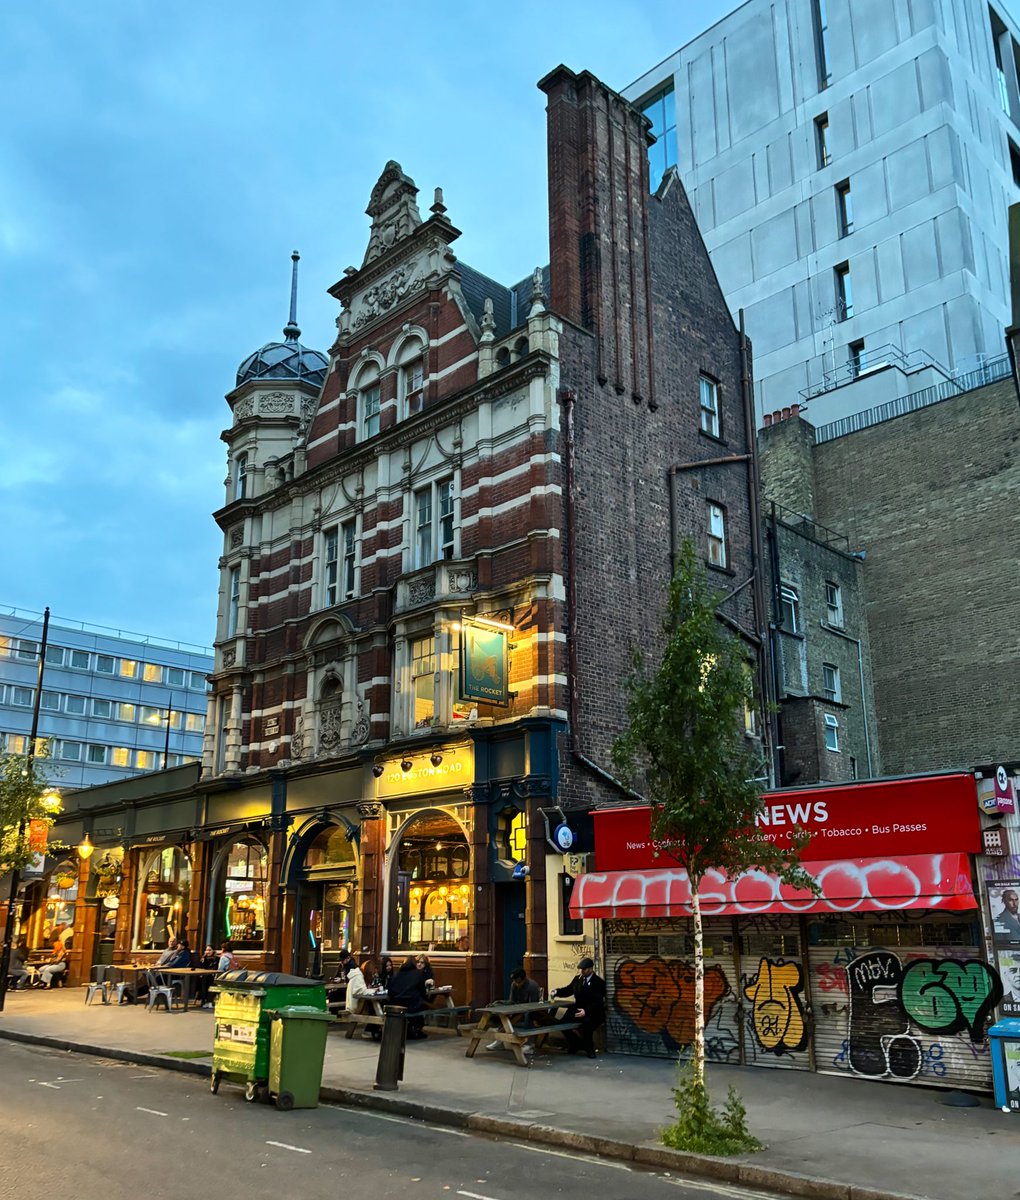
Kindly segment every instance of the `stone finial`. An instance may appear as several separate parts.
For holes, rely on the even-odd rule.
[[[372,192],[366,212],[372,219],[372,226],[363,266],[382,255],[395,244],[410,235],[422,222],[416,199],[418,190],[413,180],[403,172],[399,163],[391,160],[384,169]]]
[[[490,342],[494,340],[495,323],[493,302],[491,298],[485,297],[483,304],[483,314],[481,322],[481,340]]]
[[[542,269],[537,267],[533,273],[532,280],[532,287],[531,306],[529,312],[529,319],[541,315],[546,311]]]
[[[434,202],[430,209],[433,214],[438,217],[444,216],[447,211],[447,209],[443,201],[443,191],[441,187],[436,187],[434,194]]]

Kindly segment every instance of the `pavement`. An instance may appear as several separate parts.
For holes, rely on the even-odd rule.
[[[331,1031],[326,1047],[322,1099],[344,1105],[381,1109],[445,1125],[594,1153],[785,1194],[832,1200],[884,1200],[888,1197],[957,1200],[961,1196],[1019,1198],[1020,1116],[999,1113],[989,1095],[975,1108],[946,1107],[943,1091],[787,1070],[729,1066],[709,1067],[708,1084],[714,1098],[721,1101],[731,1083],[743,1097],[752,1131],[767,1145],[763,1153],[731,1159],[679,1154],[662,1147],[657,1133],[673,1119],[674,1063],[625,1055],[601,1055],[595,1060],[553,1052],[537,1054],[530,1068],[517,1068],[510,1053],[479,1051],[474,1060],[465,1058],[466,1040],[449,1033],[433,1032],[427,1040],[409,1043],[399,1093],[373,1091],[378,1044]],[[198,1073],[209,1073],[213,1027],[211,1011],[147,1012],[139,1006],[84,1006],[84,988],[9,993],[0,1020],[0,1037]]]

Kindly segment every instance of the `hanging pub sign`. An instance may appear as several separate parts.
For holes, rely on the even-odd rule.
[[[49,822],[44,819],[31,819],[29,823],[29,848],[33,854],[45,853],[48,841]]]
[[[509,699],[508,684],[508,627],[476,618],[462,621],[460,644],[460,699],[479,701],[489,704],[506,705]]]

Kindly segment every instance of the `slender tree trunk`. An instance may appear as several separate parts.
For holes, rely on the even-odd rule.
[[[694,1012],[694,1060],[696,1080],[704,1086],[705,1065],[704,977],[704,946],[702,921],[698,883],[691,879],[691,897],[694,939],[694,967],[695,971]]]

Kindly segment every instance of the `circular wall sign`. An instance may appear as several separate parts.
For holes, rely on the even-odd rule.
[[[573,847],[575,840],[575,835],[568,825],[561,823],[554,831],[554,839],[558,847],[565,852],[569,850]]]

